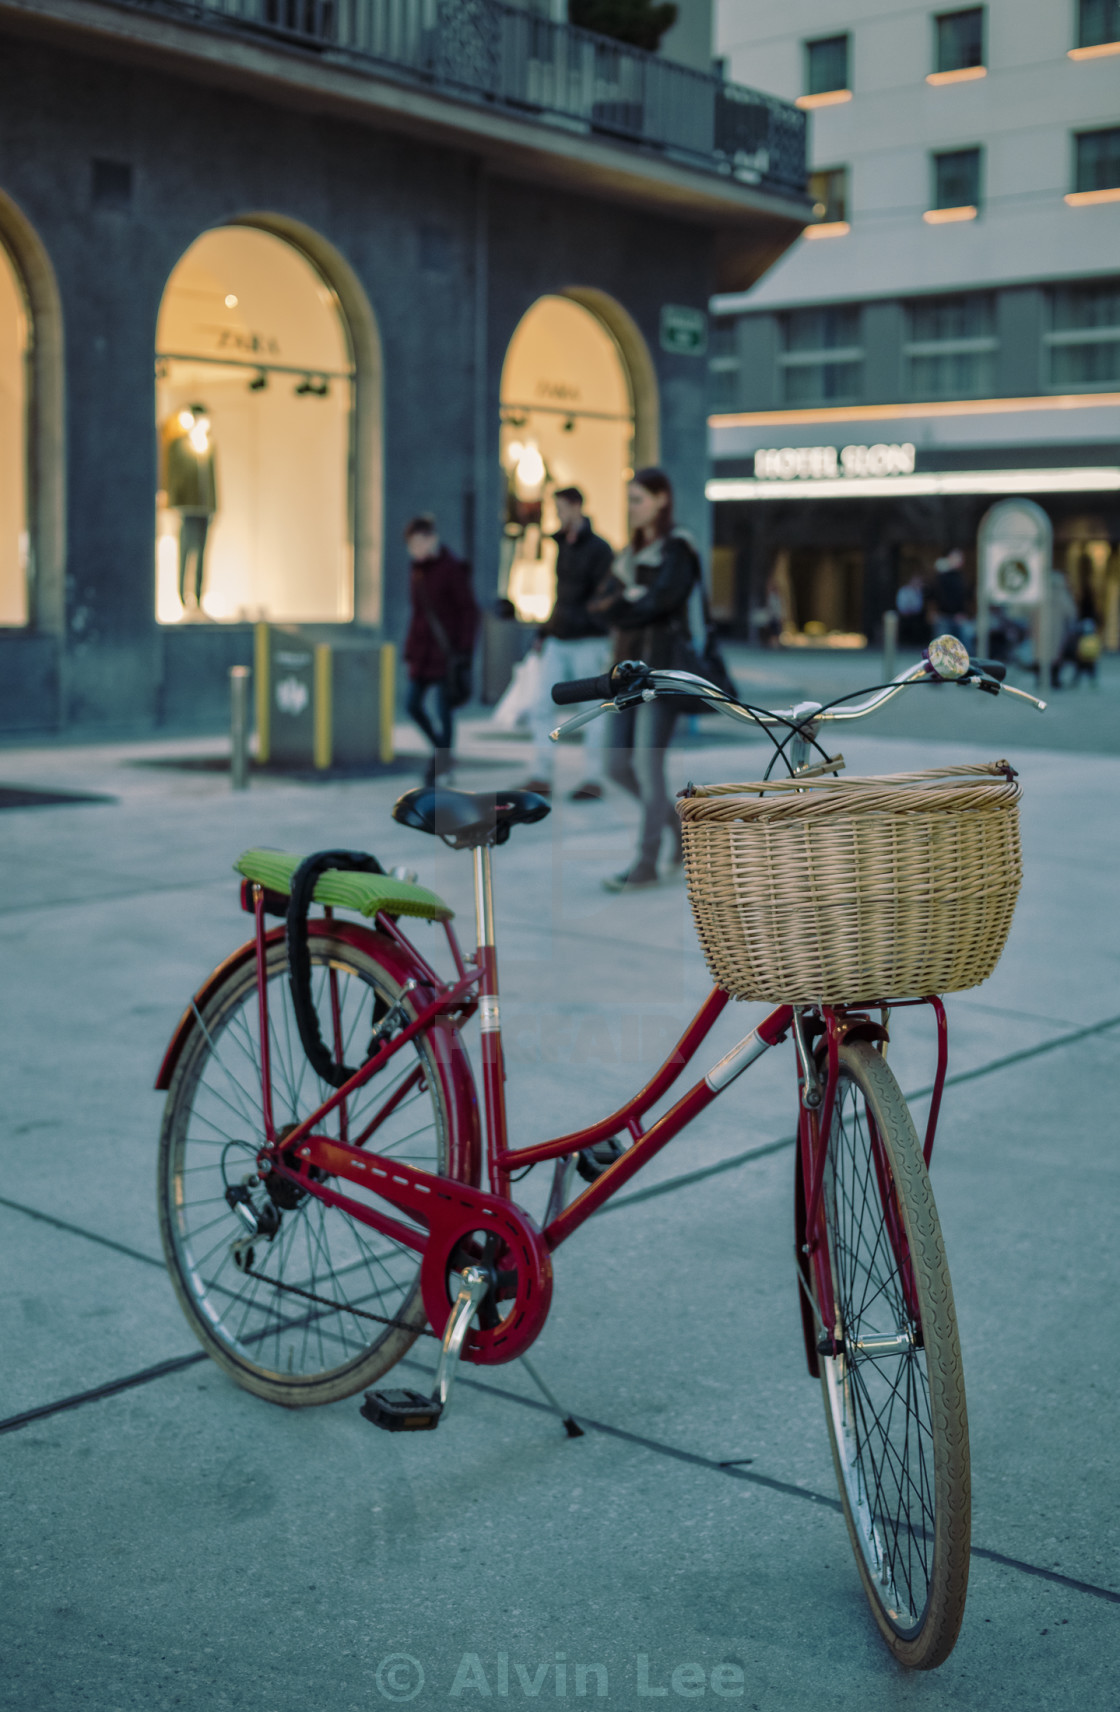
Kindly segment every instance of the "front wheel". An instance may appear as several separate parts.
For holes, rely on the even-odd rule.
[[[820,1357],[826,1415],[843,1507],[862,1582],[880,1631],[901,1664],[926,1670],[942,1663],[956,1643],[965,1605],[970,1553],[970,1468],[964,1384],[952,1289],[932,1190],[909,1109],[882,1055],[865,1041],[840,1047],[839,1081],[825,1164],[823,1207],[836,1311],[835,1354]]]
[[[255,960],[239,964],[197,1013],[168,1092],[160,1140],[158,1194],[161,1235],[171,1278],[187,1318],[207,1352],[242,1385],[267,1399],[292,1407],[333,1402],[371,1385],[404,1354],[426,1325],[416,1252],[283,1180],[256,1176],[256,1156],[264,1140],[261,1093],[262,1059]],[[320,1125],[320,1132],[441,1175],[449,1175],[450,1102],[429,1037],[421,1033]],[[309,932],[312,990],[322,1035],[342,1062],[358,1062],[373,1029],[400,997],[400,988],[373,955],[320,927]],[[273,1118],[279,1135],[292,1130],[334,1092],[315,1073],[304,1055],[292,1007],[285,945],[277,942],[266,953]]]

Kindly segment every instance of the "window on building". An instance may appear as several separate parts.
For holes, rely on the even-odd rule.
[[[1079,0],[1078,13],[1078,48],[1089,48],[1120,41],[1120,0]]]
[[[858,401],[863,391],[863,355],[859,305],[824,306],[790,312],[783,317],[783,349],[779,358],[784,403],[793,404]]]
[[[805,93],[810,96],[841,91],[849,89],[849,38],[847,33],[805,43]]]
[[[989,395],[994,389],[996,352],[999,345],[995,333],[993,298],[980,293],[919,299],[907,306],[907,338],[904,347],[906,396],[915,400]]]
[[[726,411],[736,408],[738,400],[740,365],[737,346],[737,324],[734,318],[714,318],[710,325],[709,366],[711,377],[710,397],[713,410]]]
[[[935,73],[946,74],[984,66],[984,7],[974,7],[935,16]]]
[[[1113,387],[1120,381],[1120,278],[1101,283],[1057,288],[1050,294],[1049,328],[1045,336],[1049,359],[1049,382],[1053,387],[1086,389]]]
[[[980,206],[981,152],[979,147],[933,154],[933,210],[944,210],[968,207],[976,208]]]
[[[347,622],[354,616],[354,459],[355,375],[348,327],[334,292],[302,252],[278,235],[231,224],[205,232],[180,258],[165,288],[157,325],[156,398],[160,480],[156,501],[156,611],[162,623],[210,621]]]
[[[1075,135],[1075,191],[1081,194],[1120,187],[1120,126]]]
[[[814,172],[809,175],[809,191],[815,217],[823,223],[847,222],[848,218],[848,171],[846,167],[837,167]]]

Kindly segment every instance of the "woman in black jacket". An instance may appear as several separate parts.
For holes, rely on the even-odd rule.
[[[635,473],[628,492],[631,545],[615,560],[612,577],[591,609],[612,627],[615,660],[640,659],[655,669],[673,667],[682,642],[688,642],[688,600],[701,572],[698,557],[686,533],[674,527],[672,486],[663,470],[647,467]],[[661,838],[667,826],[672,834],[672,861],[681,863],[681,829],[667,792],[664,760],[677,716],[673,702],[667,699],[639,704],[611,717],[608,726],[608,771],[610,778],[641,800],[642,818],[637,858],[626,871],[603,882],[606,889],[615,892],[655,885]]]

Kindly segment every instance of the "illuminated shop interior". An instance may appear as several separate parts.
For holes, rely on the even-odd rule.
[[[524,622],[547,618],[554,600],[556,545],[549,537],[559,528],[552,496],[567,486],[579,487],[595,530],[619,550],[626,540],[626,487],[633,470],[634,406],[629,376],[615,340],[594,314],[571,299],[550,296],[539,299],[522,319],[510,343],[502,371],[500,451],[505,504],[500,586]]]
[[[29,316],[20,281],[5,249],[0,244],[0,627],[25,626],[29,616],[28,580],[30,551],[27,497],[27,444]]]
[[[166,287],[158,321],[156,361],[156,426],[160,457],[156,525],[156,612],[160,622],[231,621],[344,622],[354,611],[354,499],[351,473],[355,380],[348,331],[334,292],[303,254],[289,243],[261,229],[231,225],[208,231],[181,258]]]

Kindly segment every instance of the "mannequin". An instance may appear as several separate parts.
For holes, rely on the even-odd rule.
[[[179,593],[184,609],[193,616],[201,615],[206,544],[209,525],[217,509],[215,455],[209,414],[204,404],[193,404],[172,414],[164,423],[162,433],[162,487],[166,506],[179,512]]]

